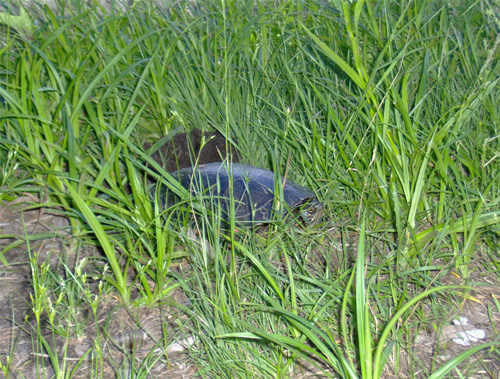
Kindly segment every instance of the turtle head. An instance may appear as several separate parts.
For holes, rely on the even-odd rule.
[[[298,213],[307,225],[313,225],[320,221],[322,217],[324,212],[323,205],[319,200],[315,199],[309,199],[303,203],[298,208]]]

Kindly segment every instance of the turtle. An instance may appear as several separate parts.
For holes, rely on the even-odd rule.
[[[231,163],[227,162],[215,162],[181,169],[170,174],[179,181],[181,185],[193,194],[203,193],[207,206],[219,206],[223,220],[228,223],[230,218],[231,210],[231,189],[234,202],[234,221],[239,225],[258,225],[272,221],[275,217],[276,209],[281,209],[284,216],[290,213],[298,214],[303,221],[310,225],[318,221],[322,215],[323,205],[316,197],[313,192],[288,180],[282,190],[284,204],[280,207],[278,206],[280,197],[275,194],[275,173],[269,170],[240,163]]]

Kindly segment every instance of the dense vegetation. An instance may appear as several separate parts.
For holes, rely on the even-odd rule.
[[[437,324],[471,295],[473,275],[479,271],[499,275],[498,239],[500,215],[499,122],[500,25],[498,6],[487,0],[389,1],[181,1],[159,7],[139,0],[129,9],[108,11],[97,5],[88,7],[75,0],[71,6],[24,8],[10,4],[1,15],[0,86],[0,203],[33,194],[31,206],[62,213],[71,221],[71,234],[82,244],[99,245],[108,268],[99,274],[105,281],[93,295],[87,286],[67,286],[66,291],[85,291],[82,297],[96,308],[101,292],[116,291],[126,305],[147,306],[162,300],[175,288],[182,288],[193,305],[187,311],[200,348],[190,351],[201,374],[213,377],[288,376],[299,360],[306,359],[343,377],[376,378],[398,370],[401,351],[408,352],[407,370],[439,378],[454,367],[467,377],[468,368],[458,364],[486,346],[498,357],[494,341],[472,349],[445,365],[416,360],[411,347],[420,330]],[[245,230],[222,237],[217,215],[204,213],[196,224],[211,247],[190,238],[185,225],[169,215],[193,202],[142,149],[145,142],[155,142],[175,131],[192,129],[218,130],[233,142],[244,162],[265,167],[315,191],[325,208],[325,222],[303,230],[287,220],[273,223],[263,236]],[[33,269],[33,308],[37,317],[50,310],[42,286],[50,286],[50,268]],[[153,179],[163,182],[186,199],[165,211],[151,199],[148,187]],[[54,294],[53,314],[70,312],[67,297]],[[183,276],[170,268],[181,258],[188,258],[189,267]],[[444,279],[452,272],[460,282],[446,287]]]

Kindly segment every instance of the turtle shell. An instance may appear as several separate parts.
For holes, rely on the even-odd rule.
[[[309,223],[313,223],[318,219],[322,209],[322,205],[316,198],[313,192],[290,181],[286,182],[282,192],[285,205],[277,208],[279,196],[275,196],[275,175],[272,171],[248,165],[234,163],[230,165],[226,162],[216,162],[182,169],[171,174],[175,178],[179,179],[182,186],[194,194],[203,193],[206,197],[207,205],[214,205],[220,207],[224,220],[228,222],[231,211],[231,198],[234,198],[234,218],[237,223],[250,224],[257,224],[272,220],[276,209],[281,208],[284,216],[290,211],[295,211],[299,209],[300,215]]]

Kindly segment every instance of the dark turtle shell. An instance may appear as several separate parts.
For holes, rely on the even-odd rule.
[[[200,192],[207,196],[207,204],[219,206],[224,220],[228,222],[231,211],[231,189],[234,202],[234,218],[237,223],[250,224],[257,224],[272,220],[275,209],[281,208],[284,216],[290,211],[298,210],[307,223],[311,224],[318,220],[322,212],[322,204],[317,199],[313,192],[292,182],[287,180],[282,192],[286,205],[277,208],[279,196],[275,196],[275,179],[275,175],[272,171],[243,164],[234,163],[230,165],[226,162],[217,162],[197,166],[194,170],[192,167],[182,169],[171,174],[175,178],[179,180],[183,187],[195,194]],[[228,185],[232,180],[232,186]]]

